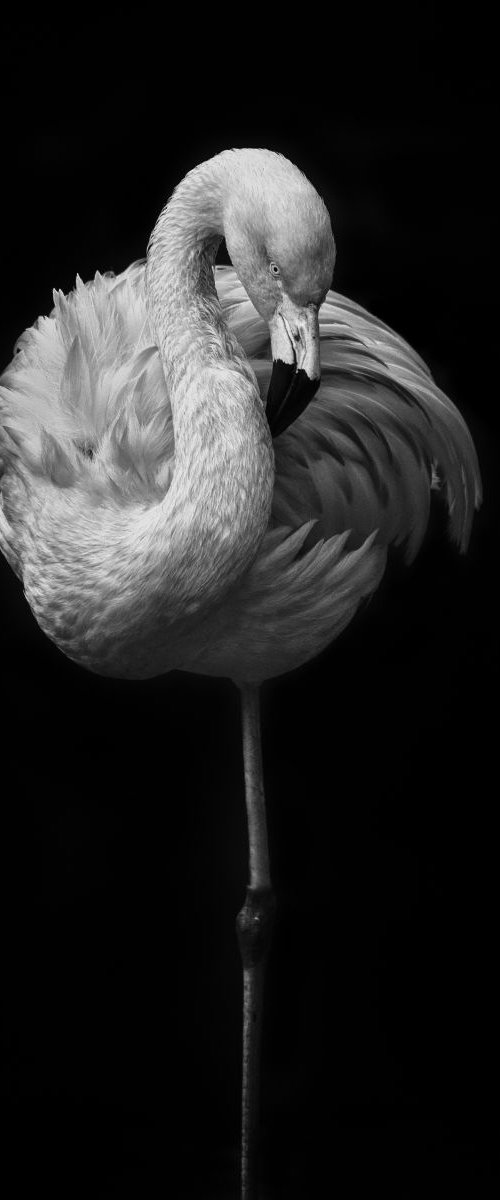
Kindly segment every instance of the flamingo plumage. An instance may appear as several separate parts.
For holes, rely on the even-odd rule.
[[[158,219],[146,261],[77,285],[68,296],[55,291],[53,311],[20,336],[13,360],[0,381],[0,548],[23,583],[25,594],[40,627],[70,658],[97,673],[143,679],[174,669],[228,676],[248,690],[247,737],[259,736],[251,692],[263,679],[286,672],[315,656],[339,634],[380,583],[390,545],[400,545],[410,562],[426,535],[432,490],[439,490],[448,507],[450,535],[464,552],[481,491],[477,458],[467,426],[451,401],[439,390],[423,360],[403,339],[360,306],[329,289],[335,253],[327,212],[313,188],[292,163],[269,151],[227,151],[190,172]],[[309,372],[306,338],[319,321],[321,385],[304,409],[278,418],[273,442],[264,405],[277,355]],[[266,843],[262,871],[253,857],[252,884],[270,890]],[[235,267],[214,267],[215,252],[223,234]],[[271,322],[286,300],[278,332]]]
[[[402,338],[355,303],[330,291],[320,313],[322,385],[316,399],[274,443],[275,475],[270,517],[253,562],[205,623],[201,638],[194,627],[181,656],[174,649],[162,661],[153,644],[146,663],[94,660],[87,629],[61,637],[53,612],[49,586],[58,586],[57,601],[73,624],[82,599],[74,585],[74,572],[89,555],[99,556],[103,583],[107,582],[105,529],[98,521],[106,505],[132,527],[132,515],[156,510],[170,487],[175,464],[173,422],[161,360],[146,312],[145,265],[137,262],[119,275],[98,273],[89,285],[78,281],[69,297],[54,292],[55,309],[20,336],[13,361],[2,377],[3,461],[0,545],[15,572],[25,581],[27,597],[40,624],[68,654],[95,670],[145,678],[173,667],[258,681],[285,672],[314,656],[342,630],[382,578],[388,545],[403,545],[408,562],[417,554],[427,527],[432,489],[439,488],[449,508],[451,537],[466,550],[474,511],[480,500],[479,471],[471,437],[457,409],[435,384],[426,366]],[[216,286],[228,328],[247,355],[264,397],[272,373],[268,329],[230,267],[215,267]],[[99,586],[99,570],[91,578]]]

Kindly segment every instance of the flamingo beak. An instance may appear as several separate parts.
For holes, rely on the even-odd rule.
[[[273,368],[267,396],[266,412],[269,425],[273,438],[279,436],[305,409],[316,393],[320,382],[320,341],[318,305],[297,306],[288,296],[283,295],[283,299],[269,323],[270,328]]]

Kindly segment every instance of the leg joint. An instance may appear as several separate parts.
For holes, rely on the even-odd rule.
[[[249,886],[246,891],[246,897],[245,902],[236,919],[236,925],[243,966],[248,967],[256,965],[264,960],[269,949],[274,921],[276,902],[275,894],[271,888],[253,888]]]

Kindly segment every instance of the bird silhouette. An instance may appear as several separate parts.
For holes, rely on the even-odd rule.
[[[144,262],[82,282],[67,296],[55,291],[53,312],[20,335],[12,362],[0,379],[0,548],[19,577],[38,625],[68,657],[94,672],[125,678],[147,678],[175,669],[230,677],[241,687],[251,883],[239,923],[245,978],[245,1011],[242,1197],[254,1196],[253,1148],[256,1132],[254,1012],[260,1024],[262,971],[268,944],[256,931],[272,924],[272,900],[263,795],[257,687],[263,679],[289,671],[321,652],[344,628],[381,581],[390,545],[400,546],[410,562],[424,539],[434,489],[448,505],[450,535],[464,552],[481,491],[477,458],[467,426],[417,353],[381,321],[330,288],[336,255],[328,210],[305,176],[284,157],[264,149],[227,150],[188,173],[158,218]],[[223,236],[234,268],[213,266]]]

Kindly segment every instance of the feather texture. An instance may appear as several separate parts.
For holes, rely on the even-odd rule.
[[[96,671],[142,676],[155,674],[171,666],[255,681],[285,671],[315,655],[341,631],[380,581],[389,544],[402,545],[409,562],[418,551],[427,528],[431,489],[438,487],[448,508],[451,538],[465,551],[481,493],[478,464],[470,435],[456,408],[434,383],[425,364],[403,339],[356,304],[330,291],[320,311],[322,383],[319,392],[304,413],[275,442],[275,479],[270,522],[253,562],[215,607],[200,615],[195,637],[180,630],[175,658],[152,650],[121,664],[84,648],[91,642],[90,630],[72,634],[82,596],[69,586],[62,566],[50,586],[60,589],[58,603],[68,609],[58,641],[64,651]],[[70,526],[81,556],[95,554],[95,538],[86,545],[86,532],[104,510],[115,514],[126,533],[128,514],[153,513],[171,489],[175,464],[175,439],[169,391],[147,309],[144,262],[136,262],[119,275],[99,274],[87,285],[78,278],[73,293],[54,292],[54,309],[19,337],[12,362],[0,380],[1,549],[26,586],[43,566],[38,547],[46,536],[43,514],[49,505],[51,519]],[[253,306],[232,268],[216,267],[215,282],[229,331],[227,345],[248,357],[263,399],[272,370],[268,327]],[[34,609],[43,628],[43,598]],[[74,571],[74,556],[68,552],[67,572]],[[153,622],[151,640],[158,636]]]

